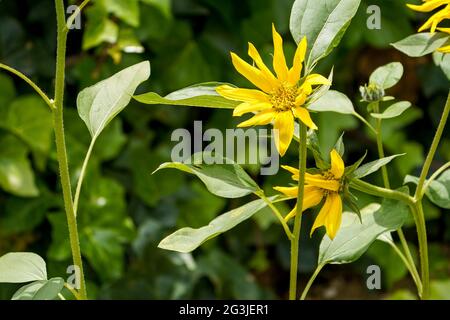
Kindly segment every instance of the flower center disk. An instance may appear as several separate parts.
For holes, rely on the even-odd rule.
[[[278,111],[288,111],[295,107],[295,102],[297,95],[297,86],[289,86],[283,84],[274,91],[270,97],[270,102],[272,103],[274,108]]]

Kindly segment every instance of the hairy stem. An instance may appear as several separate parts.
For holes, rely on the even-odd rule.
[[[87,299],[79,239],[76,219],[73,206],[69,171],[65,139],[63,116],[63,105],[65,82],[65,57],[66,51],[67,33],[64,29],[65,25],[65,13],[63,0],[55,0],[56,13],[57,17],[57,53],[56,64],[55,87],[55,97],[54,101],[55,109],[53,112],[54,130],[56,143],[57,158],[59,166],[59,171],[65,209],[69,232],[70,243],[74,264],[79,268],[80,274],[80,299]]]
[[[293,237],[291,241],[291,252],[290,275],[290,279],[289,300],[295,300],[297,296],[298,261],[299,245],[301,226],[303,206],[304,189],[307,154],[307,130],[306,125],[300,122],[300,133],[299,156],[299,177],[298,184],[297,207],[297,212],[294,219],[294,224]]]

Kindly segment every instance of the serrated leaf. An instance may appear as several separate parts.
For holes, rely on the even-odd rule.
[[[172,162],[161,164],[155,172],[167,168],[173,168],[196,175],[206,186],[210,192],[221,197],[230,198],[236,198],[260,191],[259,187],[247,173],[238,164],[226,164],[224,158],[224,164],[189,164],[177,162]],[[208,155],[200,153],[193,156],[197,158],[201,155],[206,156]]]
[[[401,115],[402,113],[411,107],[411,103],[407,101],[402,101],[391,105],[382,113],[371,113],[371,116],[378,119],[389,119],[394,118]]]
[[[321,97],[312,103],[307,106],[308,110],[320,112],[335,112],[343,114],[354,114],[355,112],[353,105],[350,99],[344,94],[340,92],[332,90],[329,90]]]
[[[420,57],[431,53],[435,51],[439,48],[443,46],[450,38],[450,36],[444,33],[437,32],[435,33],[420,33],[412,35],[404,39],[392,44],[396,49],[406,54],[411,57]]]
[[[438,206],[443,208],[450,209],[450,169],[444,172],[435,180],[431,182],[425,192],[427,196],[432,202]],[[409,175],[407,175],[404,180],[404,184],[408,183],[412,183],[417,184],[420,178]]]
[[[54,300],[62,290],[64,286],[64,279],[58,277],[47,280],[36,281],[32,283],[22,287],[14,294],[11,300]]]
[[[403,155],[405,154],[399,154],[395,155],[379,159],[365,164],[356,169],[352,175],[352,178],[361,178],[371,174],[375,172],[390,162],[395,158]]]
[[[162,97],[156,93],[152,92],[134,96],[134,99],[142,103],[151,105],[156,104],[169,105],[202,107],[228,109],[233,109],[240,103],[221,97],[216,91],[217,87],[224,83],[210,82],[208,83],[203,83],[191,86],[171,93],[164,97]]]
[[[39,280],[47,280],[46,262],[38,255],[30,252],[11,252],[13,253],[8,253],[0,257],[0,283],[21,283]]]
[[[321,1],[311,0],[296,0],[293,5],[290,20],[290,30],[296,42],[300,42],[303,37],[307,36],[308,46],[308,61],[307,65],[310,66],[317,61],[330,53],[333,48],[337,46],[350,23],[357,11],[360,4],[360,0],[325,0]]]
[[[372,203],[361,210],[361,214],[362,224],[354,213],[343,212],[342,225],[333,241],[326,234],[320,244],[318,265],[331,264],[341,264],[353,262],[359,258],[379,236],[386,232],[395,230],[402,226],[408,215],[408,207],[404,204],[398,201],[390,200],[384,200],[382,204]]]
[[[123,70],[117,73],[111,77],[81,91],[78,96],[77,100],[77,104],[79,115],[86,124],[94,141],[102,131],[115,116],[127,106],[138,85],[148,79],[150,75],[150,63],[146,61],[134,65]]]
[[[403,75],[403,65],[399,62],[394,62],[377,68],[371,75],[368,83],[374,83],[380,85],[384,89],[388,89],[392,87],[397,84]]]
[[[221,215],[213,220],[206,226],[197,229],[189,228],[183,228],[177,231],[165,238],[159,243],[158,248],[181,252],[191,252],[197,248],[206,241],[219,235],[235,227],[235,226],[248,219],[267,205],[263,200],[256,200]]]

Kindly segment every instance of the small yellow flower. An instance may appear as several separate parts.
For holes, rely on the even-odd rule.
[[[292,68],[288,69],[283,49],[283,39],[272,24],[273,41],[274,45],[273,66],[276,76],[272,72],[264,63],[259,53],[252,43],[249,43],[248,55],[253,59],[255,66],[249,64],[235,54],[231,53],[232,62],[236,70],[260,90],[236,88],[226,85],[218,87],[217,92],[224,97],[231,100],[243,102],[234,109],[233,116],[239,116],[251,112],[257,113],[252,118],[239,124],[238,127],[246,127],[256,125],[265,125],[273,122],[274,127],[278,132],[278,139],[274,139],[278,152],[283,156],[287,150],[293,137],[294,129],[294,118],[298,118],[311,129],[318,129],[310,117],[309,111],[304,107],[307,97],[313,92],[312,85],[329,85],[331,81],[318,74],[308,75],[305,79],[301,79],[302,64],[305,58],[307,46],[307,41],[305,37],[299,44],[295,54]]]
[[[433,15],[420,27],[418,31],[421,32],[428,29],[433,33],[437,30],[446,33],[450,33],[450,28],[438,28],[438,24],[446,19],[450,19],[450,0],[423,0],[424,3],[422,5],[418,5],[406,4],[410,9],[421,12],[430,12],[440,7],[445,5],[445,7],[440,9],[438,12]],[[450,45],[439,48],[438,51],[445,53],[450,53]]]
[[[302,210],[304,211],[321,203],[322,199],[325,198],[325,201],[312,227],[310,236],[318,227],[325,226],[327,235],[333,240],[341,224],[342,214],[342,200],[339,193],[341,188],[341,180],[344,174],[345,168],[344,162],[339,154],[335,149],[330,152],[331,158],[331,168],[320,174],[313,174],[305,173],[305,181],[303,203]],[[274,189],[290,197],[297,197],[298,186],[292,187],[275,187]],[[299,176],[299,170],[288,166],[282,167],[293,174],[292,179],[298,182]],[[293,210],[284,219],[288,220],[296,215],[297,207],[296,205]]]

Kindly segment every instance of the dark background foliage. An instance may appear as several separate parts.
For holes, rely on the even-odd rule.
[[[192,128],[193,120],[203,120],[205,126],[222,129],[235,127],[237,122],[228,111],[162,106],[147,106],[132,102],[108,128],[96,145],[82,194],[79,221],[81,244],[85,260],[90,298],[118,298],[146,299],[207,298],[286,298],[288,286],[289,246],[281,229],[269,212],[262,212],[229,232],[206,243],[192,254],[180,254],[157,249],[158,242],[177,228],[185,226],[200,227],[225,210],[241,205],[247,199],[225,200],[209,194],[202,184],[191,176],[170,170],[150,174],[161,163],[170,160],[171,132],[177,128]],[[271,22],[284,36],[287,56],[290,60],[296,47],[290,36],[288,24],[292,0],[93,0],[82,16],[82,29],[70,31],[67,63],[66,128],[72,180],[76,181],[89,141],[89,134],[76,112],[76,95],[82,89],[132,64],[149,59],[152,66],[152,76],[138,91],[164,94],[195,83],[218,80],[247,86],[246,81],[235,72],[230,62],[229,50],[245,57],[247,41],[252,41],[269,62],[271,51]],[[0,255],[13,251],[33,251],[45,256],[51,276],[64,276],[71,259],[57,171],[49,111],[27,85],[9,74],[0,72]],[[448,89],[448,81],[430,57],[411,59],[394,50],[389,44],[413,33],[425,17],[407,10],[403,1],[363,0],[359,11],[338,49],[320,65],[318,70],[326,76],[334,65],[334,87],[352,98],[360,113],[367,114],[358,92],[359,85],[366,83],[370,74],[376,67],[392,61],[401,61],[405,68],[403,80],[388,93],[415,105],[399,118],[386,121],[384,129],[387,153],[408,153],[405,157],[398,158],[389,168],[393,187],[400,187],[405,174],[418,174],[441,112]],[[15,67],[29,76],[51,95],[53,84],[55,45],[55,25],[54,2],[50,0],[1,0],[0,5],[0,62]],[[410,298],[414,289],[406,270],[390,248],[383,243],[375,243],[360,260],[348,266],[326,266],[310,293],[312,298]],[[372,137],[354,117],[329,113],[314,115],[321,130],[318,138],[325,153],[345,130],[346,162],[351,163],[368,150],[370,159],[376,158],[376,146]],[[430,247],[431,277],[439,282],[433,287],[449,299],[450,214],[426,202]],[[316,265],[320,231],[311,238],[305,230],[301,244],[300,269],[303,284]],[[369,291],[365,286],[367,265],[381,265],[383,278],[382,290]],[[270,192],[271,186],[289,183],[289,175],[284,173],[265,178],[257,177],[258,168],[248,167],[249,172]],[[367,6],[372,4],[381,6],[382,30],[370,30],[366,28]],[[434,170],[450,159],[450,133],[448,128],[433,166]],[[1,284],[0,298],[9,299],[18,286]],[[413,221],[404,228],[408,239],[416,246]],[[295,147],[281,160],[286,164],[295,165],[296,153]],[[305,214],[304,230],[310,229],[315,212]],[[360,195],[361,205],[376,200]],[[381,184],[381,177],[375,176],[372,181]]]

